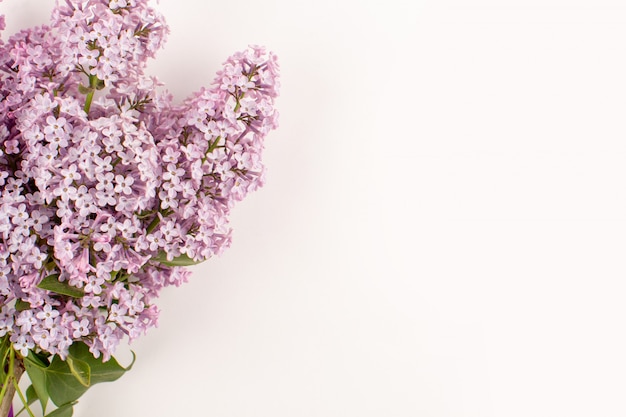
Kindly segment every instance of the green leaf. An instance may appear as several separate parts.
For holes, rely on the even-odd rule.
[[[33,384],[29,385],[26,391],[26,395],[27,403],[29,406],[39,399],[33,385],[31,385]]]
[[[41,403],[44,413],[49,397],[46,387],[46,375],[45,370],[48,365],[43,362],[35,355],[30,351],[29,354],[25,359],[24,364],[28,375],[34,389]]]
[[[74,402],[84,394],[88,388],[97,383],[113,381],[119,378],[127,371],[131,369],[133,363],[127,368],[123,367],[113,358],[104,363],[101,358],[95,358],[86,344],[77,341],[70,347],[68,356],[66,360],[62,360],[59,356],[55,356],[49,366],[33,354],[29,354],[25,363],[27,371],[38,397],[42,399],[42,406],[49,398],[60,409],[66,405]],[[59,414],[59,416],[72,415],[70,414]]]
[[[31,304],[20,299],[17,299],[15,305],[15,309],[18,311],[23,311],[31,308]]]
[[[101,358],[95,358],[89,350],[88,346],[83,343],[74,343],[70,348],[70,354],[75,360],[77,359],[87,363],[91,370],[91,385],[103,382],[111,382],[120,378],[123,374],[131,369],[134,362],[135,356],[133,352],[133,361],[129,366],[125,368],[120,365],[115,358],[110,358],[107,362],[103,362]]]
[[[75,401],[71,403],[65,404],[61,406],[45,416],[46,417],[71,417],[73,414],[73,405],[75,405]]]
[[[86,87],[81,84],[80,83],[78,87],[79,89],[79,93],[84,94],[88,94],[88,93],[93,91],[93,88],[90,87]]]
[[[64,361],[56,355],[49,367],[45,369],[46,383],[46,389],[50,398],[55,405],[60,406],[74,401],[84,394],[88,388],[82,384],[80,382],[71,371],[66,361]]]
[[[86,387],[89,387],[91,383],[91,371],[90,367],[87,362],[83,361],[79,359],[68,356],[66,360],[71,372],[82,385]]]
[[[111,277],[110,281],[113,282],[114,282],[117,276],[120,271],[121,270],[117,270],[115,271],[111,271],[110,275]]]
[[[10,344],[9,335],[5,335],[4,337],[0,339],[0,362],[4,364],[8,364],[8,359]],[[0,367],[0,380],[4,381],[6,376],[6,371],[4,367]]]
[[[169,261],[165,252],[161,252],[156,256],[151,259],[164,265],[169,266],[189,266],[199,264],[205,260],[196,261],[191,258],[187,255],[183,254]]]
[[[70,285],[66,282],[61,282],[58,280],[59,274],[54,274],[44,278],[37,286],[38,288],[54,292],[59,294],[66,295],[72,297],[78,298],[83,296],[84,294],[83,290]]]

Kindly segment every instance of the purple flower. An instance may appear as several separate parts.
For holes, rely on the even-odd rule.
[[[177,106],[158,81],[144,74],[145,63],[164,43],[168,30],[163,17],[147,5],[147,0],[86,0],[60,2],[53,12],[51,25],[24,30],[0,45],[0,120],[0,336],[9,335],[15,349],[25,356],[31,350],[65,357],[74,340],[86,343],[94,355],[109,359],[122,339],[137,337],[158,323],[157,299],[162,288],[187,282],[190,271],[172,264],[178,259],[199,262],[222,252],[230,243],[229,213],[235,203],[263,184],[264,172],[262,157],[264,136],[278,125],[273,105],[279,87],[277,58],[256,45],[227,59],[210,88],[202,89]],[[57,280],[57,287],[45,284]],[[61,285],[66,290],[54,292]]]

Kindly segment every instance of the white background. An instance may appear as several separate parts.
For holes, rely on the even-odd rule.
[[[210,82],[223,59],[250,44],[262,44],[278,53],[282,70],[281,127],[267,139],[267,185],[239,206],[233,215],[234,242],[227,254],[199,266],[188,285],[163,292],[160,327],[132,345],[138,356],[134,369],[119,381],[95,387],[77,405],[76,417],[210,416],[219,417],[518,417],[626,416],[626,264],[626,4],[620,0],[482,0],[412,1],[334,0],[218,1],[162,0],[158,6],[171,25],[170,41],[149,70],[165,81],[178,100]],[[10,11],[8,31],[46,21],[51,0],[5,0],[0,9]],[[130,355],[124,350],[119,355],[125,364]]]

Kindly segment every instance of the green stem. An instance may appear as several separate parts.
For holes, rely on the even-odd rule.
[[[12,366],[13,368],[13,353],[12,348],[9,348],[9,368],[6,374],[6,376],[2,384],[2,388],[0,391],[0,403],[4,404],[5,397],[9,386],[11,386],[10,381],[13,371]],[[2,364],[4,368],[4,361],[3,359]],[[0,412],[0,416],[3,416],[2,412]]]
[[[157,213],[152,221],[148,226],[146,230],[146,234],[150,234],[156,227],[160,222],[160,218]]]
[[[236,101],[236,106],[234,108],[234,112],[237,112],[239,110],[241,103],[240,105],[240,100],[246,95],[243,93],[242,92],[241,96],[236,95],[235,97]]]
[[[7,416],[11,407],[14,395],[15,395],[17,385],[25,369],[22,361],[18,358],[16,356],[13,346],[10,346],[8,357],[9,361],[7,374],[3,382],[2,389],[0,392],[0,416]],[[4,366],[4,360],[1,365]],[[22,401],[26,404],[25,400]]]
[[[89,75],[89,90],[87,94],[85,103],[84,107],[84,111],[88,114],[90,109],[95,91],[98,84],[98,80],[97,76],[93,75]]]
[[[218,136],[215,140],[209,147],[205,155],[205,156],[212,152],[212,151],[216,149],[220,139],[221,139],[221,136]]]
[[[27,401],[20,389],[17,381],[15,380],[14,379],[13,384],[19,397],[23,404],[26,409],[26,410],[31,417],[35,417],[34,413],[32,411],[29,406]]]
[[[208,157],[208,155],[216,149],[220,139],[221,139],[221,136],[219,136],[213,141],[215,142],[211,143],[209,141],[209,146],[202,159],[201,162],[203,164],[205,163]]]
[[[90,108],[93,98],[95,90],[91,90],[87,95],[85,103],[84,108],[85,113],[89,113]]]

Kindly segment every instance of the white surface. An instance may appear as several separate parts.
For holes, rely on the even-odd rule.
[[[169,43],[151,68],[180,99],[210,81],[222,60],[250,43],[263,44],[279,54],[282,69],[281,128],[268,138],[266,157],[269,173],[266,187],[238,207],[233,217],[234,244],[226,254],[197,268],[190,284],[163,294],[161,326],[132,346],[139,356],[134,370],[115,383],[95,387],[80,401],[75,417],[195,416],[244,417],[433,417],[624,416],[626,412],[625,260],[626,246],[626,5],[621,1],[495,0],[405,1],[201,1],[160,0],[172,30]],[[38,0],[5,0],[1,10],[19,7],[21,11],[9,24],[46,20]]]

